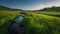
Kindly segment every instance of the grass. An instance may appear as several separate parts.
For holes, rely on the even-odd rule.
[[[41,14],[37,12],[27,12],[25,18],[24,16],[24,20],[23,20],[21,24],[20,22],[21,27],[23,24],[25,27],[26,34],[60,34],[60,18],[53,16],[52,16]]]
[[[9,23],[13,21],[16,17],[20,15],[20,12],[18,11],[9,11],[5,10],[7,11],[0,11],[0,34],[8,34],[8,28],[6,27],[10,24],[7,25],[7,23]]]
[[[27,34],[60,34],[60,17],[57,16],[56,18],[56,15],[60,15],[60,12],[26,12],[26,15],[23,20],[20,24],[20,26],[24,25],[26,33]],[[8,34],[8,30],[7,26],[8,28],[7,23],[8,23],[12,21],[16,18],[15,17],[19,16],[21,13],[18,11],[0,11],[0,34]],[[8,25],[9,25],[10,24],[8,24]]]
[[[47,12],[43,11],[38,13],[43,14],[53,16],[60,17],[60,12],[59,12],[55,11],[57,12],[49,11],[51,12],[45,11]]]

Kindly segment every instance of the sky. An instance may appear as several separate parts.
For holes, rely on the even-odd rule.
[[[60,0],[0,0],[0,5],[8,7],[17,9],[30,10],[37,10],[42,9],[46,7],[56,6],[60,6]]]

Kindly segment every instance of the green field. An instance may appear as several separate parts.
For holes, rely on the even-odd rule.
[[[20,15],[20,12],[18,11],[6,11],[8,10],[4,11],[5,10],[1,11],[0,12],[0,34],[8,34],[8,27],[6,27],[10,24],[6,24],[12,22],[16,17]]]
[[[24,25],[25,27],[26,34],[60,34],[60,18],[58,17],[48,15],[44,15],[45,13],[48,14],[48,13],[53,14],[51,15],[55,14],[59,14],[58,13],[52,12],[50,13],[51,12],[46,13],[46,11],[43,15],[40,11],[40,13],[38,12],[27,12],[25,17],[24,18],[24,19],[20,25],[20,26]]]
[[[24,19],[20,24],[20,26],[23,26],[24,25],[26,33],[27,34],[60,34],[60,17],[56,15],[60,15],[60,12],[26,12],[26,17],[25,15]],[[10,23],[12,22],[10,21],[12,21],[18,16],[22,13],[18,11],[0,11],[0,34],[8,34],[9,33],[8,30],[7,23],[11,22]]]
[[[57,12],[49,11],[51,12],[47,11],[45,12],[44,10],[43,12],[39,12],[37,13],[48,15],[53,16],[60,17],[60,12],[59,12],[55,11]]]

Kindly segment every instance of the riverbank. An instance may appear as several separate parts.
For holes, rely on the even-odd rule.
[[[23,31],[23,28],[19,27],[20,22],[24,19],[25,14],[23,14],[21,16],[18,17],[14,20],[13,24],[11,26],[9,31],[10,34],[14,34],[15,33],[15,34],[24,33],[24,32],[22,32]],[[22,29],[22,30],[21,29]],[[21,30],[21,31],[20,31]]]
[[[0,11],[0,17],[1,15],[0,24],[0,34],[8,34],[8,28],[6,27],[8,27],[7,23],[11,23],[16,17],[17,15],[18,17],[21,13],[18,11]]]

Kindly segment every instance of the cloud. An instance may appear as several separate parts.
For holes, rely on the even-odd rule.
[[[28,9],[29,10],[37,10],[42,9],[46,7],[58,6],[60,6],[60,0],[56,0],[49,2],[45,4],[43,4],[36,6],[33,7]]]

